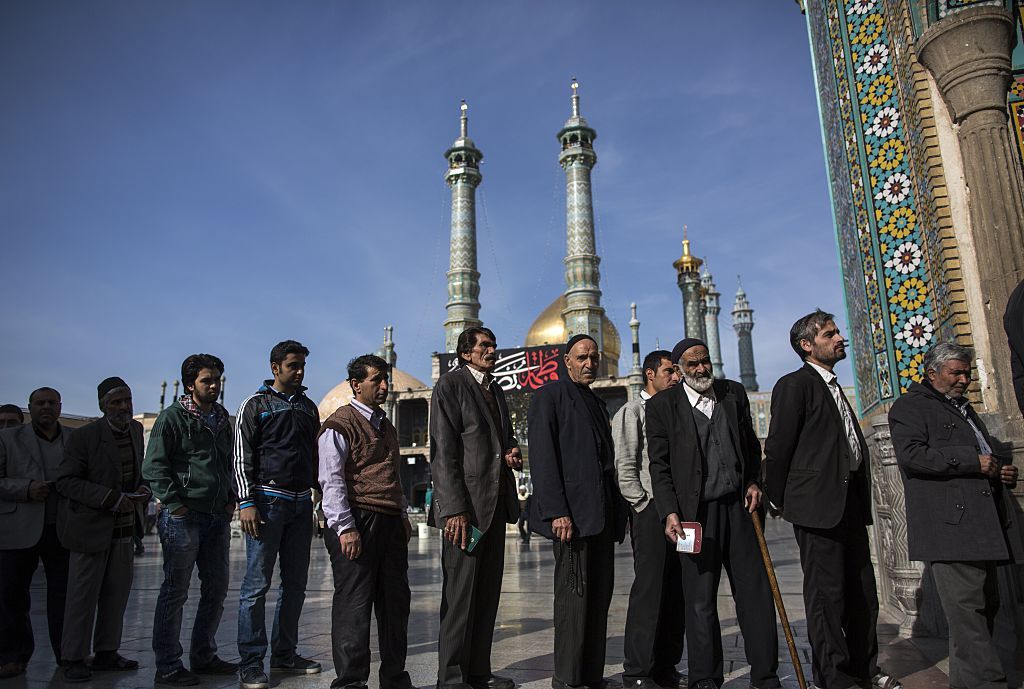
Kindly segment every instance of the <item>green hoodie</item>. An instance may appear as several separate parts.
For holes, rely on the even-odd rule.
[[[159,414],[151,432],[142,471],[156,499],[172,512],[183,506],[199,512],[212,513],[223,511],[235,502],[231,479],[231,466],[233,439],[232,425],[228,413],[216,404],[218,421],[216,433],[203,421],[190,398],[183,397]]]

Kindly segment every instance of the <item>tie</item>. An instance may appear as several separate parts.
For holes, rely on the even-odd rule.
[[[838,383],[838,379],[834,377],[829,385],[831,392],[840,411],[843,421],[846,434],[851,451],[850,471],[856,471],[860,466],[862,460],[861,455],[861,449],[852,412],[849,404],[841,388]]]

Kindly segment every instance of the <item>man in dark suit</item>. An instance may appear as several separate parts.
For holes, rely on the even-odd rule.
[[[506,524],[518,521],[519,506],[513,469],[521,469],[522,461],[502,389],[491,375],[497,361],[495,336],[488,328],[472,327],[461,332],[456,346],[461,367],[440,377],[431,397],[430,422],[431,471],[434,485],[428,523],[443,529],[442,554],[443,582],[438,651],[437,688],[468,689],[512,689],[514,681],[491,673],[491,646],[502,581]],[[473,526],[484,534],[470,552],[468,545]]]
[[[531,503],[530,530],[554,541],[555,568],[554,597],[554,675],[551,685],[556,689],[585,686],[591,689],[608,689],[610,681],[603,678],[607,635],[607,620],[613,585],[614,543],[624,539],[627,510],[616,483],[613,444],[605,403],[590,389],[599,369],[600,355],[596,342],[587,335],[576,335],[567,342],[565,358],[569,379],[549,383],[535,393],[528,411],[530,462],[534,490]]]
[[[62,646],[64,680],[68,682],[84,682],[90,680],[93,670],[135,670],[139,663],[119,655],[123,620],[133,579],[134,531],[142,516],[141,509],[152,494],[141,481],[141,466],[143,454],[143,428],[133,417],[132,392],[122,378],[110,377],[98,385],[99,404],[103,417],[77,430],[66,446],[56,489],[64,499],[58,514],[58,534],[70,553],[68,604],[66,608]],[[96,649],[91,668],[85,663],[91,647]]]
[[[654,502],[664,522],[664,534],[673,544],[684,535],[680,521],[699,522],[703,529],[703,547],[699,553],[681,553],[689,682],[694,689],[717,689],[724,681],[723,651],[717,605],[718,588],[723,567],[728,573],[745,647],[746,658],[751,667],[750,686],[758,689],[781,688],[778,676],[777,634],[772,596],[750,515],[760,507],[762,495],[757,481],[761,457],[760,445],[753,429],[748,398],[740,382],[714,379],[707,345],[694,337],[680,341],[671,352],[684,382],[653,397],[648,403],[646,429]]]
[[[868,449],[854,413],[832,370],[835,364],[846,357],[845,342],[831,314],[818,310],[798,320],[790,330],[790,344],[805,365],[778,380],[772,392],[770,430],[765,445],[767,495],[771,502],[794,527],[804,576],[803,589],[809,638],[813,650],[813,683],[822,689],[843,689],[867,684],[884,689],[897,689],[900,681],[880,670],[877,663],[878,647],[876,628],[878,601],[866,527],[872,523]]]
[[[1011,367],[1014,389],[1018,405],[1022,415],[1024,415],[1024,281],[1021,281],[1010,295],[1003,319],[1004,329],[1007,335],[1011,358]]]
[[[1002,508],[1004,486],[1011,488],[1016,484],[1017,468],[993,455],[993,442],[986,428],[965,397],[971,378],[972,350],[952,343],[939,343],[925,353],[923,367],[927,381],[915,384],[891,406],[889,417],[892,439],[906,494],[907,538],[910,559],[929,563],[949,628],[950,687],[1005,688],[1008,682],[992,637],[999,603],[995,565],[1010,558],[1006,528],[1009,520]]]

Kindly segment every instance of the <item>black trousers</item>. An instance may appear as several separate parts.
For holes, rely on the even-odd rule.
[[[822,689],[846,689],[868,681],[880,671],[877,664],[878,648],[876,629],[878,606],[876,585],[870,557],[867,530],[863,523],[866,506],[862,506],[855,490],[848,490],[846,508],[839,524],[829,529],[810,528],[794,525],[804,578],[803,591],[809,639],[812,647],[814,684]]]
[[[750,684],[759,689],[782,686],[778,677],[778,644],[774,602],[751,518],[744,505],[739,493],[700,503],[697,517],[703,528],[702,550],[699,554],[678,554],[682,565],[686,617],[689,681],[691,686],[700,680],[711,679],[719,686],[723,683],[724,674],[721,630],[717,607],[717,596],[723,567],[729,577],[738,621],[743,638],[746,658],[750,668]]]
[[[684,648],[685,619],[682,583],[681,564],[674,547],[666,539],[663,527],[652,501],[640,512],[632,511],[631,535],[634,563],[634,580],[630,591],[628,609],[625,624],[623,678],[626,683],[645,678],[668,681],[682,656]]]
[[[1000,605],[995,562],[931,562],[930,566],[949,628],[949,686],[955,689],[1006,689],[1007,681],[993,637],[996,614]]]
[[[596,686],[603,680],[606,651],[608,612],[612,596],[614,577],[614,534],[606,519],[605,530],[600,534],[589,537],[574,537],[569,543],[563,544],[557,541],[553,544],[555,559],[554,604],[554,678],[571,686],[589,685]]]
[[[405,668],[407,649],[407,635],[411,596],[408,579],[408,547],[402,517],[363,510],[353,506],[352,510],[362,543],[362,553],[354,560],[349,560],[342,554],[339,539],[331,530],[325,531],[324,541],[330,556],[334,582],[332,613],[332,653],[337,677],[330,685],[336,689],[350,685],[365,685],[369,677],[371,656],[370,649],[370,611],[376,616],[381,664],[379,671],[380,689],[411,689],[411,679]]]
[[[61,658],[61,645],[68,580],[69,552],[58,541],[55,525],[45,525],[39,541],[31,548],[12,550],[0,550],[0,664],[15,662],[27,663],[33,654],[35,646],[30,617],[31,602],[30,589],[33,576],[41,559],[45,570],[47,591],[46,598],[46,609],[49,637],[54,656],[59,662]]]
[[[467,683],[471,680],[486,680],[491,674],[491,647],[501,588],[504,560],[505,534],[505,510],[499,503],[488,529],[473,551],[468,553],[446,540],[442,539],[442,561],[443,581],[438,649],[438,683],[442,685]]]

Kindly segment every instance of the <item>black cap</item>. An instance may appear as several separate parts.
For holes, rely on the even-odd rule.
[[[113,390],[123,387],[128,388],[128,385],[122,378],[114,376],[103,380],[98,386],[98,398],[101,403],[106,395]]]
[[[685,338],[676,344],[671,353],[671,360],[673,364],[678,363],[683,353],[692,347],[697,346],[703,346],[707,349],[707,346],[705,342],[698,338]]]
[[[575,344],[582,340],[586,339],[591,341],[597,344],[596,340],[588,334],[581,333],[575,335],[569,339],[566,345],[565,351],[566,355],[572,348]]]

